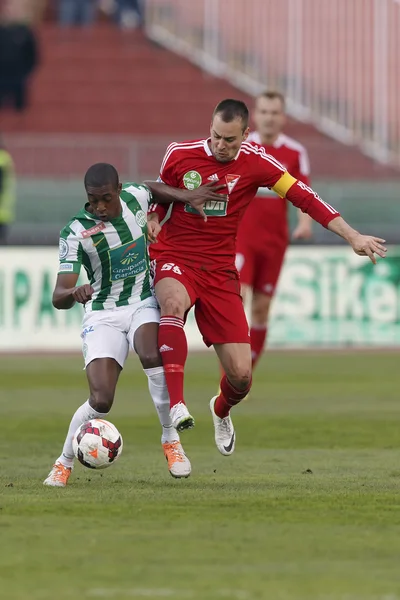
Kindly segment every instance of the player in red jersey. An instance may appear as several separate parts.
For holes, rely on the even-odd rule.
[[[172,143],[168,148],[161,167],[160,180],[172,187],[194,189],[207,182],[218,182],[226,184],[226,195],[221,195],[221,201],[207,201],[204,205],[205,218],[195,210],[182,204],[173,205],[172,211],[151,251],[155,264],[154,272],[155,292],[161,308],[161,317],[158,340],[170,397],[170,413],[172,421],[178,431],[194,426],[194,420],[184,403],[184,368],[187,355],[187,342],[183,327],[187,312],[194,304],[196,321],[207,346],[213,345],[226,374],[221,379],[219,395],[211,399],[210,404],[215,430],[216,446],[223,455],[231,455],[235,446],[235,434],[229,410],[247,395],[251,386],[252,369],[249,332],[241,298],[238,272],[235,267],[236,239],[238,226],[248,205],[256,194],[259,187],[267,187],[290,201],[320,223],[348,241],[358,255],[367,255],[375,263],[375,253],[384,258],[386,250],[381,239],[360,234],[346,223],[336,210],[320,199],[315,192],[287,172],[285,168],[262,148],[246,141],[249,133],[248,122],[249,116],[247,106],[241,101],[228,99],[219,103],[212,116],[210,138],[183,143]],[[164,219],[166,212],[161,206],[156,209],[155,219]]]
[[[269,188],[260,188],[255,199],[251,202],[242,219],[238,230],[236,263],[240,276],[242,297],[244,302],[251,291],[252,295],[250,327],[252,362],[253,370],[264,349],[271,301],[275,292],[289,240],[288,213],[287,200],[274,193]],[[309,186],[310,167],[307,151],[301,144],[282,133],[285,122],[285,99],[280,92],[268,91],[259,95],[256,99],[253,119],[257,130],[250,133],[248,140],[263,146],[266,152],[277,160],[298,180]],[[312,235],[312,219],[299,209],[297,225],[293,232],[293,239],[309,239]]]

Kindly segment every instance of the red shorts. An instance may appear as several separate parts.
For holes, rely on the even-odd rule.
[[[249,329],[241,298],[239,277],[236,270],[226,271],[222,270],[211,272],[184,266],[177,261],[158,258],[152,265],[154,269],[154,284],[167,277],[175,279],[184,285],[190,297],[191,305],[195,307],[195,318],[205,344],[209,346],[216,344],[235,343],[250,343]]]
[[[239,272],[241,283],[251,287],[255,291],[271,296],[275,293],[286,251],[287,245],[281,243],[276,246],[265,246],[258,249],[247,243],[237,242],[236,266]]]

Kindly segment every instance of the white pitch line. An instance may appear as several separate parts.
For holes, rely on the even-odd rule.
[[[181,598],[188,600],[195,597],[195,592],[192,590],[186,590],[167,588],[130,588],[126,589],[118,588],[97,588],[88,590],[87,594],[91,597],[96,598],[122,598],[126,597],[133,598]],[[253,600],[253,597],[247,591],[243,590],[218,589],[213,591],[214,597],[225,598],[229,598],[232,600]]]

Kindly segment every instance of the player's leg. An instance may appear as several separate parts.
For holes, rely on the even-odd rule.
[[[282,245],[263,252],[256,256],[256,264],[251,305],[251,324],[250,329],[252,360],[253,370],[262,355],[267,337],[268,331],[268,323],[272,300],[274,296],[285,256],[286,246]]]
[[[168,468],[172,476],[177,478],[188,477],[191,471],[191,464],[184,451],[180,442],[179,434],[173,426],[170,416],[170,401],[161,356],[158,349],[158,332],[160,316],[156,301],[152,299],[143,302],[143,306],[139,307],[133,316],[128,338],[132,346],[139,357],[148,380],[149,390],[162,427],[162,435],[161,439],[164,455],[168,462]]]
[[[178,430],[183,430],[194,426],[194,420],[186,407],[184,397],[184,369],[188,352],[187,340],[184,330],[185,315],[194,302],[195,292],[189,281],[183,268],[173,263],[161,263],[157,261],[155,269],[155,293],[161,310],[161,314],[158,338],[158,345],[162,358],[170,399],[171,418],[174,425]]]
[[[243,236],[238,238],[236,258],[235,259],[235,263],[239,274],[241,286],[241,294],[243,305],[246,306],[246,303],[252,294],[255,272],[254,274],[255,259],[253,250],[245,240],[244,242]],[[222,378],[225,373],[221,363],[220,364],[220,374]]]
[[[225,373],[220,381],[220,393],[211,399],[210,404],[214,424],[216,445],[222,454],[229,455],[234,451],[235,443],[235,433],[230,415],[230,409],[246,397],[250,390],[251,384],[251,356],[248,326],[239,290],[239,282],[236,273],[231,273],[224,277],[215,275],[196,304],[195,312],[197,323],[207,346],[213,344]]]
[[[251,324],[250,331],[251,343],[252,365],[254,369],[264,350],[268,329],[268,321],[270,308],[272,299],[272,295],[255,290],[253,292],[251,303]]]
[[[73,437],[79,426],[92,419],[101,418],[105,418],[110,410],[113,402],[116,386],[121,369],[121,367],[113,358],[101,358],[93,360],[87,367],[86,372],[89,384],[90,394],[88,400],[78,408],[72,417],[61,455],[56,461],[44,484],[57,487],[65,487],[72,470],[74,459],[74,454],[72,444]]]
[[[109,311],[102,311],[99,315],[90,313],[84,321],[82,336],[86,373],[89,385],[90,394],[88,400],[76,410],[71,420],[61,455],[56,461],[44,484],[52,486],[65,487],[73,466],[74,456],[72,445],[73,436],[80,425],[91,419],[106,417],[113,403],[116,385],[122,368],[128,355],[129,347],[126,334],[112,324],[113,316]]]

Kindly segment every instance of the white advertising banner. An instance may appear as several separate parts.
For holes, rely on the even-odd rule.
[[[269,339],[270,347],[331,347],[354,346],[400,346],[400,248],[390,248],[386,259],[373,266],[368,259],[357,257],[350,249],[341,247],[291,247],[288,252],[272,312]],[[0,248],[0,351],[79,351],[81,347],[80,328],[83,310],[79,304],[66,311],[58,311],[52,306],[51,298],[58,268],[58,248],[9,248]],[[185,329],[191,350],[205,349],[191,311]]]

